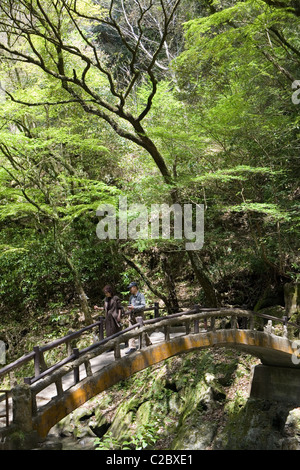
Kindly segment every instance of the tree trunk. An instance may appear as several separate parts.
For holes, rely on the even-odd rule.
[[[168,257],[166,255],[162,255],[161,260],[162,268],[164,272],[166,280],[167,288],[169,293],[168,298],[170,303],[172,307],[172,313],[179,312],[179,307],[178,300],[176,292],[176,286],[172,274],[170,265],[168,261]]]
[[[93,322],[91,314],[87,300],[87,296],[84,290],[79,274],[77,270],[73,264],[70,258],[66,255],[65,260],[71,271],[74,277],[75,289],[78,296],[81,310],[84,316],[84,323],[89,326]]]
[[[199,259],[196,252],[192,251],[187,251],[191,264],[197,279],[199,283],[203,289],[205,297],[206,307],[219,307],[219,301],[215,290],[210,280],[204,271],[203,267],[200,266]]]
[[[200,259],[197,251],[187,250],[188,257],[189,257],[192,268],[197,279],[204,292],[205,299],[207,307],[216,307],[220,305],[216,292],[211,281],[208,276],[205,272]],[[177,203],[181,203],[180,197],[177,188],[174,183],[173,189],[170,194],[171,199],[173,204]]]
[[[93,320],[91,314],[87,300],[87,296],[85,292],[77,269],[68,255],[64,247],[59,238],[55,228],[55,242],[58,250],[62,257],[62,258],[69,268],[74,278],[75,290],[78,296],[81,310],[84,316],[84,323],[87,325],[92,324]]]

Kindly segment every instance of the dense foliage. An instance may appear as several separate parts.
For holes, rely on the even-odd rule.
[[[77,301],[89,322],[93,303],[101,300],[101,287],[108,282],[114,284],[119,292],[125,293],[128,281],[134,277],[147,286],[148,300],[161,298],[170,310],[184,299],[189,303],[199,301],[207,305],[238,304],[253,308],[273,291],[282,303],[282,285],[296,280],[299,273],[299,104],[297,99],[297,83],[300,58],[299,2],[250,0],[239,2],[218,0],[146,1],[77,1],[2,0],[0,8],[0,79],[2,86],[0,109],[0,246],[0,304],[2,315],[20,321],[25,312],[48,308],[53,301],[66,305]],[[103,203],[117,204],[119,196],[128,196],[128,203],[155,204],[181,202],[205,205],[205,243],[200,251],[186,252],[180,240],[98,240],[96,208]]]

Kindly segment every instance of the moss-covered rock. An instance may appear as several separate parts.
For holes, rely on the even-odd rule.
[[[218,427],[217,423],[209,421],[203,421],[199,415],[198,417],[193,419],[191,424],[188,419],[184,423],[180,428],[176,437],[173,441],[171,445],[171,450],[206,450],[210,448]]]
[[[131,425],[135,418],[137,409],[140,407],[140,400],[137,396],[126,400],[119,405],[116,413],[109,430],[113,437],[118,439],[121,442],[128,439],[131,433],[130,429],[130,425]]]
[[[138,408],[135,419],[137,426],[142,425],[148,424],[150,422],[152,413],[152,405],[150,401],[145,401],[147,402],[142,403],[140,407]]]

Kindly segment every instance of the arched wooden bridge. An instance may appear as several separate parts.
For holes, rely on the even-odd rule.
[[[74,349],[71,355],[59,363],[47,368],[43,358],[44,352],[63,343],[68,343],[84,331],[99,326],[103,322],[98,322],[41,348],[36,347],[33,352],[0,370],[0,377],[6,374],[14,367],[29,360],[35,360],[35,377],[25,379],[26,385],[14,387],[11,391],[13,402],[13,423],[0,430],[0,437],[8,434],[8,430],[15,428],[37,433],[39,437],[44,438],[52,427],[67,415],[90,399],[118,382],[127,378],[135,373],[175,355],[203,348],[222,347],[234,348],[259,358],[263,366],[271,366],[271,370],[295,371],[300,380],[300,366],[298,358],[300,347],[295,339],[287,339],[294,333],[290,329],[299,329],[298,325],[288,322],[286,316],[281,319],[260,314],[266,324],[261,331],[254,330],[254,322],[258,315],[250,311],[238,309],[206,309],[196,306],[190,310],[145,321],[140,317],[137,324],[124,330],[113,336],[101,340],[82,350]],[[124,353],[124,346],[132,336],[138,339],[138,350],[127,357]],[[143,338],[146,333],[150,336],[153,344],[145,348]],[[272,320],[279,323],[275,335]],[[185,328],[178,331],[179,325]]]

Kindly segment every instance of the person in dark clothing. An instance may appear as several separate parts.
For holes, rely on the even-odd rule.
[[[103,310],[105,311],[105,321],[106,337],[112,336],[114,334],[122,330],[121,320],[121,316],[124,309],[121,303],[121,299],[116,295],[114,293],[113,289],[109,284],[102,289],[105,295],[104,306]],[[95,310],[102,310],[102,308],[95,306],[94,307]]]

